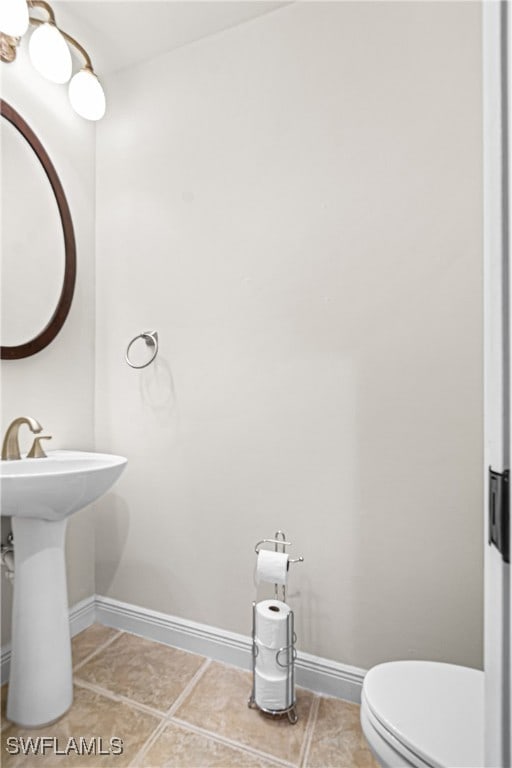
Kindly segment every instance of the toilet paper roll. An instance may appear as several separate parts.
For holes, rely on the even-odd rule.
[[[284,553],[266,550],[261,549],[258,554],[256,569],[256,581],[258,584],[262,582],[268,582],[282,585],[286,585],[287,579],[289,562],[288,555]]]
[[[255,638],[259,643],[267,648],[276,650],[287,645],[287,633],[288,616],[290,612],[289,606],[283,602],[278,600],[264,600],[256,604],[255,617]]]
[[[289,690],[290,686],[287,677],[279,678],[269,678],[256,670],[254,678],[255,687],[254,694],[256,705],[262,709],[274,711],[287,709],[292,703],[290,699],[291,694]]]
[[[287,664],[291,664],[292,658],[292,651],[282,650],[281,651],[264,646],[257,638],[255,642],[256,649],[255,666],[256,671],[266,677],[273,679],[286,677],[288,673],[288,668]]]

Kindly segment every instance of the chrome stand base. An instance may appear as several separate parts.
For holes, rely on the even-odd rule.
[[[296,710],[296,701],[289,707],[285,709],[281,710],[271,710],[260,707],[256,704],[255,700],[252,693],[248,701],[248,707],[252,709],[257,709],[265,714],[270,715],[276,717],[280,717],[286,714],[291,725],[292,724],[296,724],[298,720],[298,716]]]

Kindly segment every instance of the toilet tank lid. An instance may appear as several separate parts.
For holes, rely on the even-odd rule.
[[[363,698],[372,713],[382,725],[402,743],[432,766],[455,768],[478,768],[484,764],[484,673],[479,670],[444,663],[415,661],[398,661],[379,665],[371,669],[366,675],[363,686]]]

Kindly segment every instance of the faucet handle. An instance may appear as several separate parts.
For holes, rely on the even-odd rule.
[[[37,436],[34,440],[31,448],[27,455],[27,458],[46,458],[47,456],[40,444],[40,440],[45,440],[51,439],[51,436]]]

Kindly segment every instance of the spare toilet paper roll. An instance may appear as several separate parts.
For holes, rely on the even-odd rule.
[[[289,562],[288,555],[284,553],[261,549],[258,554],[256,569],[256,583],[269,582],[282,585],[286,585],[287,579]]]
[[[256,671],[254,676],[255,688],[254,692],[256,705],[262,709],[271,710],[280,710],[287,709],[292,703],[290,700],[289,682],[287,676],[279,678],[270,678],[264,675],[260,672]]]
[[[289,606],[283,602],[278,600],[264,600],[256,604],[255,617],[255,638],[265,647],[276,650],[287,645],[288,634],[287,627],[290,610]]]
[[[281,678],[289,673],[287,664],[291,664],[292,658],[292,651],[282,650],[269,648],[265,646],[256,638],[255,643],[256,648],[255,665],[255,671],[269,678]],[[284,648],[284,645],[279,648]]]

